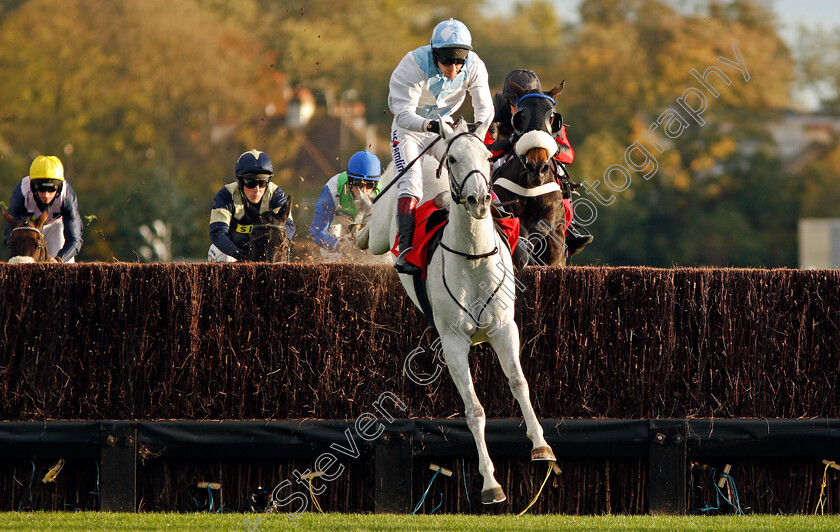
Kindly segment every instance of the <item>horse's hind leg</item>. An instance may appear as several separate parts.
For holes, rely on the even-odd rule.
[[[448,335],[440,338],[448,369],[465,405],[465,416],[476,443],[479,461],[479,470],[483,478],[483,485],[481,497],[483,504],[490,504],[504,501],[506,497],[500,485],[494,477],[494,467],[489,455],[485,440],[485,412],[476,395],[468,363],[469,343],[454,335]]]
[[[532,406],[529,395],[529,387],[521,367],[519,354],[520,346],[519,333],[515,323],[511,322],[497,330],[489,340],[497,355],[503,370],[508,379],[510,388],[522,411],[526,424],[528,437],[533,443],[531,454],[532,460],[555,460],[554,453],[544,438],[542,428]]]

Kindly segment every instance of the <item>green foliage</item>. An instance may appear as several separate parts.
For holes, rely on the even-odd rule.
[[[325,98],[332,98],[347,90],[355,90],[366,105],[368,119],[386,126],[391,120],[386,114],[387,108],[388,80],[393,69],[409,50],[428,43],[432,28],[441,20],[454,16],[469,24],[470,15],[480,0],[461,0],[456,9],[446,0],[432,0],[420,3],[386,0],[327,0],[287,1],[265,3],[263,14],[271,23],[265,27],[264,37],[269,47],[277,52],[277,68],[286,74],[293,84],[300,84],[321,91]]]
[[[660,1],[629,2],[618,0],[596,0],[581,8],[584,22],[576,30],[573,45],[576,52],[567,65],[572,83],[585,81],[582,90],[575,83],[562,98],[573,143],[584,135],[573,170],[582,169],[579,180],[601,181],[600,193],[609,194],[603,173],[612,163],[628,167],[622,152],[639,140],[654,154],[660,168],[647,180],[635,172],[629,189],[615,193],[616,204],[599,207],[599,217],[590,229],[598,240],[576,262],[599,262],[608,264],[778,266],[795,264],[796,209],[785,204],[797,202],[795,191],[784,185],[791,177],[782,174],[780,162],[773,156],[767,127],[787,104],[788,88],[793,78],[793,59],[778,34],[772,14],[763,4],[747,1],[714,4],[706,11],[684,14]],[[664,149],[660,154],[642,136],[664,111],[676,109],[691,125],[675,139],[667,139],[660,127],[654,136]],[[676,102],[692,86],[705,92],[706,106],[700,126]],[[691,74],[691,68],[701,73],[714,64],[728,76],[729,84],[714,77],[719,96],[714,98]],[[750,77],[718,61],[719,56],[734,60],[736,45]]]
[[[247,149],[238,137],[246,138],[250,123],[257,123],[263,107],[258,104],[266,91],[259,76],[261,49],[250,42],[244,29],[215,18],[191,2],[100,2],[31,0],[4,19],[0,34],[0,67],[10,75],[0,77],[0,93],[13,95],[0,102],[0,138],[9,141],[11,174],[4,174],[7,190],[26,173],[32,157],[38,153],[58,154],[63,160],[68,179],[77,191],[82,214],[96,214],[100,218],[93,235],[88,234],[81,259],[131,258],[138,243],[137,224],[160,218],[178,227],[190,227],[189,239],[177,241],[176,254],[196,252],[198,225],[205,225],[212,193],[228,180],[237,154]],[[239,127],[235,135],[221,143],[212,141],[214,129],[230,124]],[[149,200],[136,202],[138,193]],[[45,12],[56,14],[45,19]]]

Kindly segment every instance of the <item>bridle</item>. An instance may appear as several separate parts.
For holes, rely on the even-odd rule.
[[[552,104],[552,108],[547,112],[543,118],[548,131],[550,131],[551,117],[553,117],[555,113],[556,101],[550,96],[541,92],[537,92],[533,93],[528,93],[519,98],[515,103],[517,110],[511,117],[511,125],[515,133],[520,136],[526,132],[517,127],[516,123],[520,121],[515,118],[518,114],[524,118],[523,122],[528,123],[531,119],[531,110],[527,108],[523,108],[521,104],[523,100],[535,98],[548,100]]]
[[[286,227],[280,224],[253,224],[251,231],[251,241],[267,239],[271,233],[271,230],[283,231],[284,240],[280,247],[280,251],[282,254],[284,245],[288,249],[286,243],[288,240],[285,233]],[[254,229],[265,229],[265,232],[255,235],[254,233]]]
[[[453,203],[458,205],[465,204],[465,200],[461,196],[464,187],[468,179],[473,175],[477,175],[484,179],[487,189],[491,191],[491,181],[480,169],[473,169],[466,174],[459,184],[450,169],[448,153],[453,142],[457,139],[464,136],[471,136],[483,144],[479,136],[471,132],[461,132],[450,139],[437,169],[436,178],[440,178],[442,169],[445,164],[450,180],[450,192]],[[452,299],[474,322],[478,326],[483,312],[504,284],[507,276],[507,268],[503,268],[503,277],[496,288],[489,296],[476,317],[455,296],[448,285],[445,273],[445,254],[441,254],[441,276],[445,288]],[[439,245],[446,251],[470,260],[476,260],[490,257],[499,253],[499,234],[494,230],[496,245],[492,251],[479,254],[469,254],[450,248],[441,240]]]
[[[488,189],[491,190],[491,183],[489,178],[479,169],[474,169],[466,174],[460,184],[456,182],[449,165],[448,156],[449,150],[453,142],[457,139],[464,136],[469,136],[474,138],[483,144],[481,138],[473,132],[463,132],[456,135],[449,140],[436,172],[436,178],[439,180],[444,164],[448,172],[450,181],[450,192],[452,200],[455,204],[464,204],[465,202],[461,195],[467,179],[476,174],[483,178]]]
[[[48,259],[48,254],[45,237],[42,231],[38,228],[27,225],[11,229],[11,233],[18,231],[30,231],[38,234],[38,245],[37,249],[38,253],[38,257],[32,257],[37,261],[42,262]]]

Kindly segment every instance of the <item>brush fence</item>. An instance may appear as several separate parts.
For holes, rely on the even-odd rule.
[[[463,418],[462,402],[435,353],[437,344],[421,313],[409,302],[392,268],[386,266],[269,264],[161,264],[89,263],[70,265],[0,265],[0,394],[0,419],[6,422],[0,442],[8,451],[0,466],[0,509],[96,508],[103,504],[99,467],[109,460],[102,420],[133,425],[140,441],[134,441],[138,488],[134,508],[160,510],[201,510],[200,495],[189,492],[197,481],[225,482],[224,507],[242,509],[254,488],[279,482],[296,468],[313,468],[311,458],[256,460],[248,456],[201,456],[202,438],[194,437],[194,449],[170,460],[136,425],[164,420],[284,423],[293,420],[327,420],[358,426],[359,419],[440,420]],[[522,362],[535,409],[543,420],[602,423],[614,420],[646,423],[641,451],[623,455],[614,446],[560,461],[564,473],[550,481],[536,510],[576,513],[671,511],[697,511],[715,505],[711,477],[729,462],[744,505],[760,511],[812,512],[817,505],[824,469],[823,440],[813,440],[812,453],[786,443],[771,453],[748,448],[696,452],[691,443],[691,423],[742,419],[826,419],[818,438],[837,438],[832,418],[840,418],[840,272],[808,270],[681,269],[571,267],[552,269],[529,268],[519,273],[516,312],[522,339]],[[429,511],[442,501],[441,511],[514,511],[513,507],[480,508],[475,491],[481,489],[472,448],[462,442],[453,446],[461,454],[428,458],[413,444],[401,452],[415,462],[407,490],[414,503],[422,494],[432,473],[420,466],[432,459],[460,473],[430,490]],[[39,457],[21,450],[34,427],[51,425],[56,419],[96,425],[90,449],[69,460],[53,484],[38,481],[61,451],[41,449]],[[333,511],[370,511],[378,508],[373,488],[377,440],[347,464],[346,473],[330,484],[321,501]],[[484,347],[472,350],[473,378],[489,419],[521,417],[493,353]],[[496,467],[509,498],[524,507],[545,475],[517,454],[528,446],[514,441],[513,458],[500,457]],[[671,477],[684,504],[658,500],[649,482]],[[836,469],[828,468],[828,512],[838,512]],[[383,397],[393,398],[386,416],[375,407]],[[671,441],[677,454],[651,451]]]

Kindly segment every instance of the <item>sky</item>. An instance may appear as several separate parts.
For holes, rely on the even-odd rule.
[[[815,27],[821,25],[825,27],[831,27],[840,26],[840,3],[836,0],[770,0],[771,5],[777,14],[785,32],[791,34],[784,37],[788,38],[795,36],[795,28],[800,24],[809,27]],[[550,3],[554,4],[564,19],[577,20],[577,9],[582,0],[550,0]],[[489,0],[501,13],[510,9],[515,2],[508,0]],[[684,4],[686,0],[669,0],[674,4]]]
[[[821,28],[825,29],[836,28],[840,29],[840,0],[767,0],[776,13],[780,24],[782,36],[787,42],[794,51],[799,27],[811,29]],[[573,22],[579,20],[578,7],[583,0],[549,0],[556,8],[562,20]],[[798,91],[792,95],[794,100],[798,105],[807,109],[815,109],[818,100],[816,94],[811,90]],[[490,4],[501,13],[511,10],[515,0],[489,0]],[[691,4],[690,0],[668,0],[671,4],[680,5]]]

